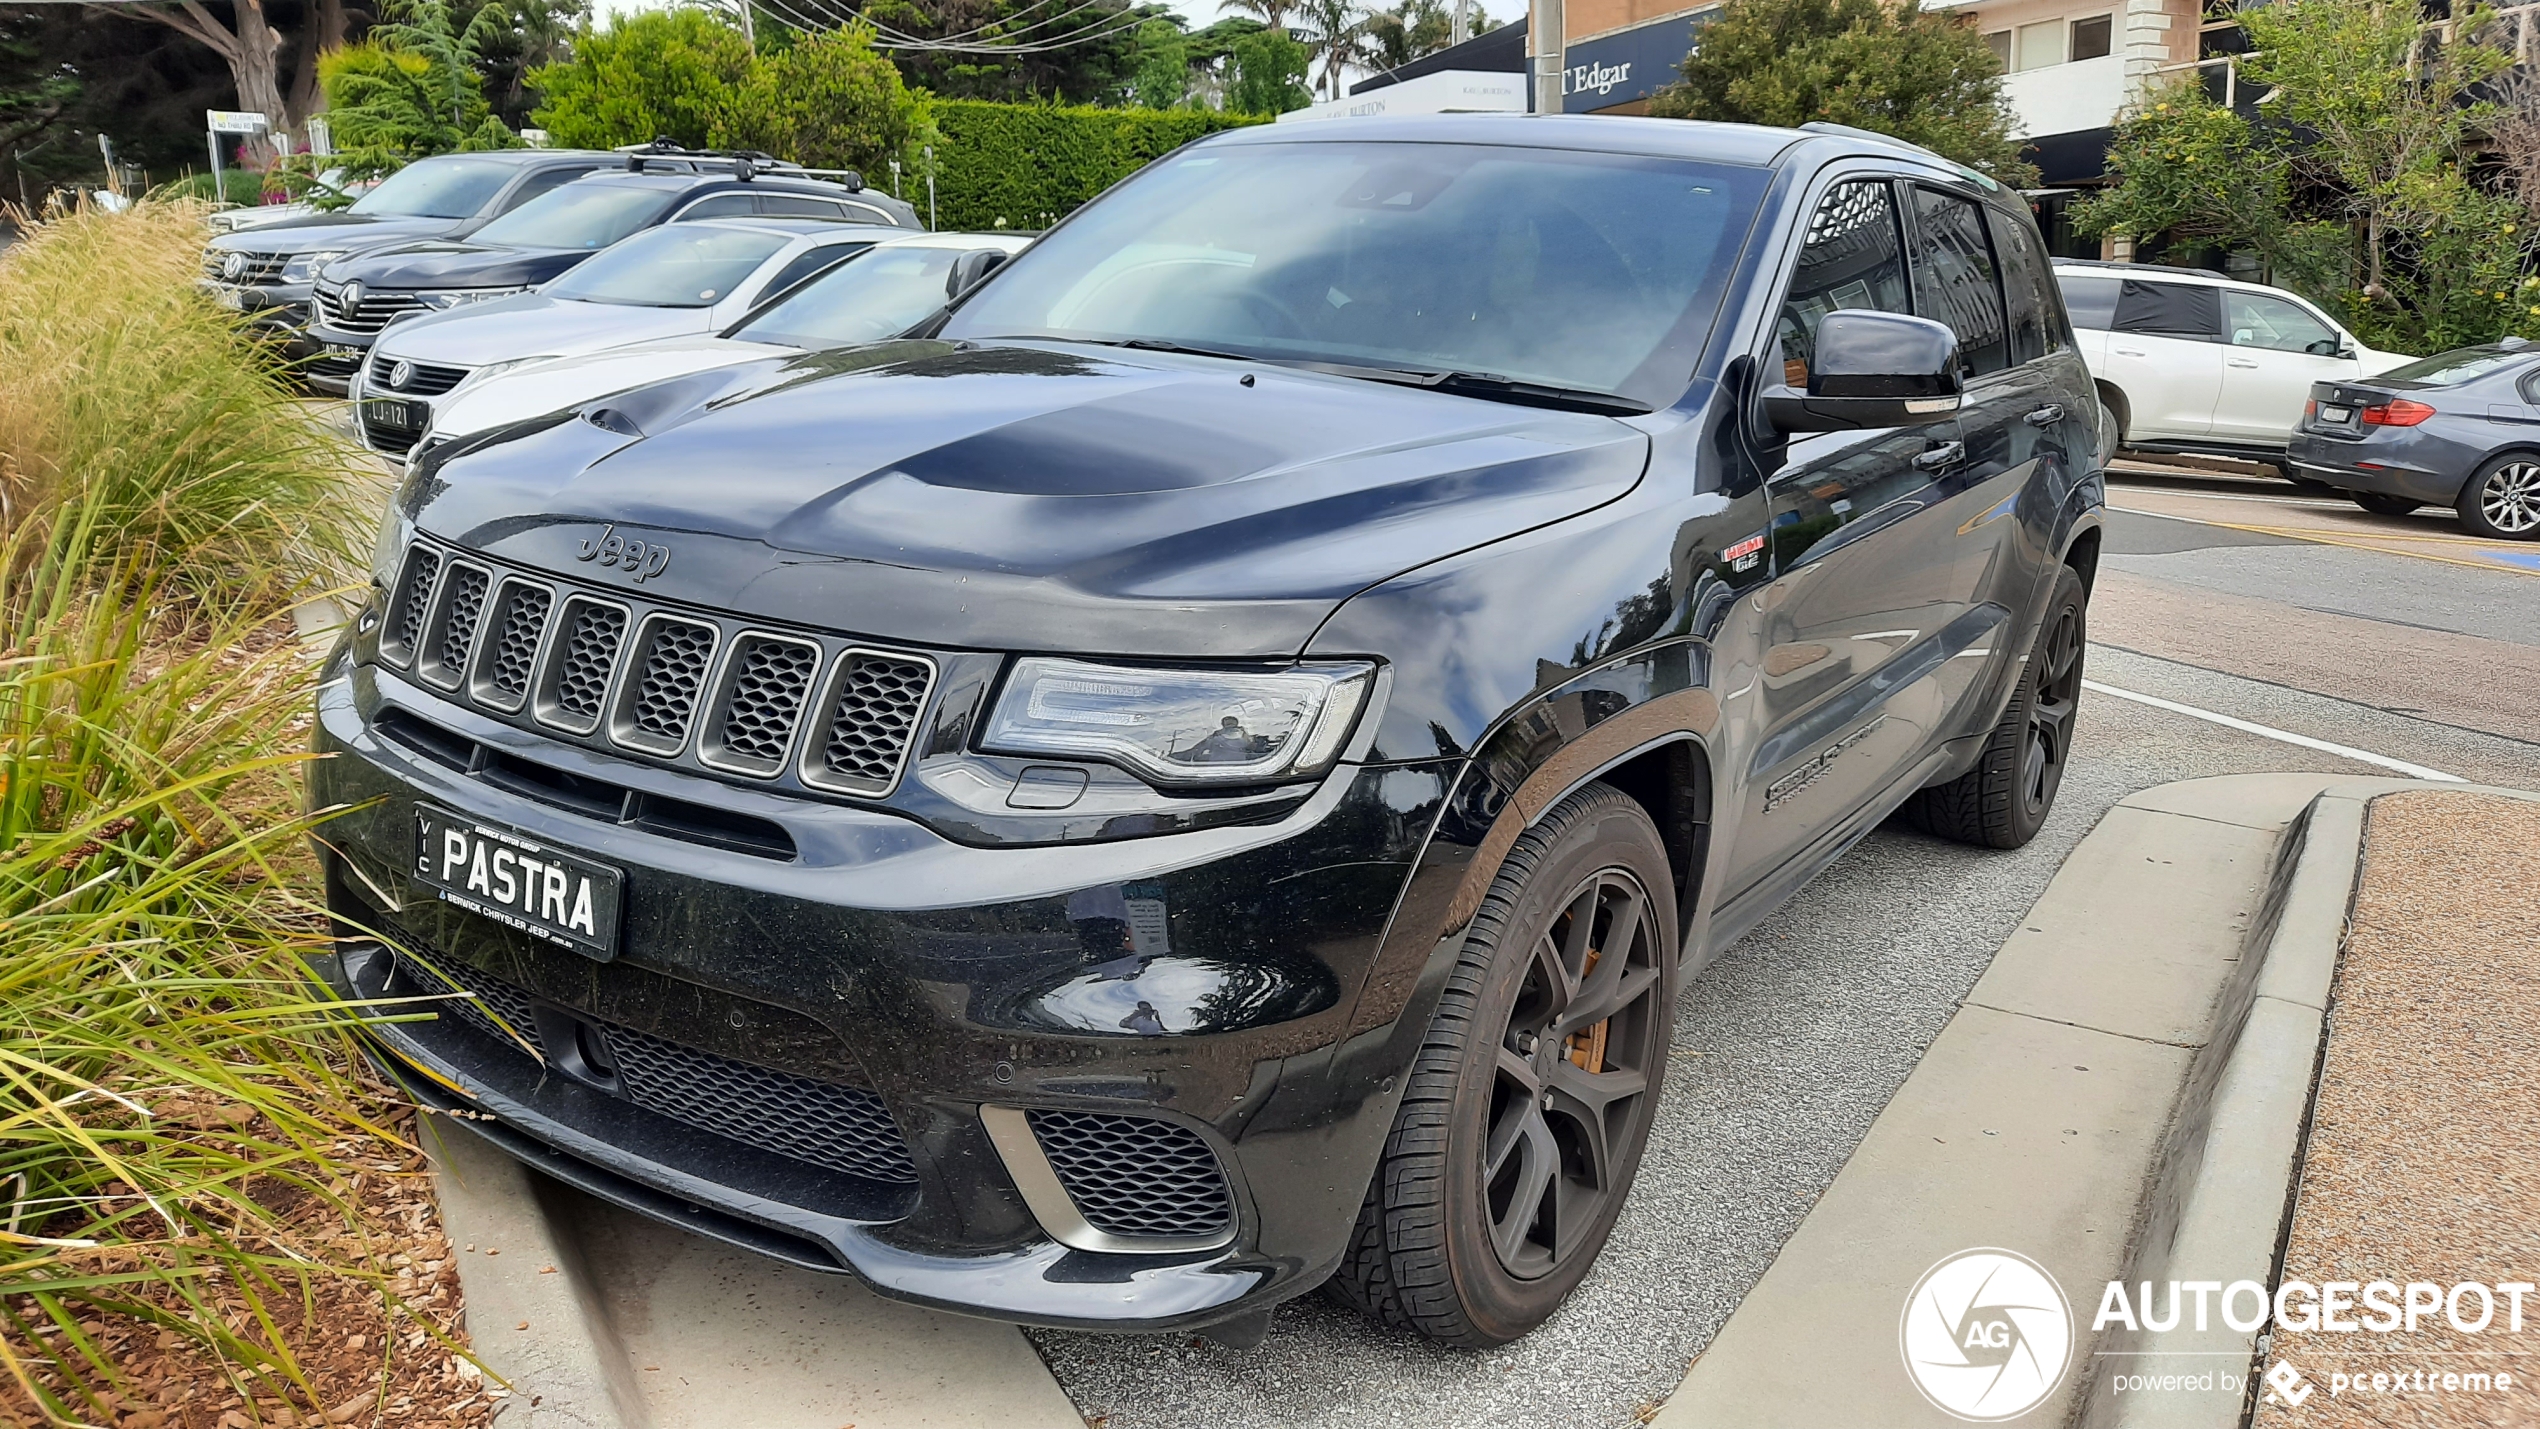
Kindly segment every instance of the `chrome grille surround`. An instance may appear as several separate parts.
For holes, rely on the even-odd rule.
[[[313,295],[312,305],[316,317],[329,326],[348,333],[373,334],[380,332],[398,317],[426,309],[416,293],[365,290],[359,308],[347,309],[343,302],[343,288],[338,286],[320,286]]]
[[[411,541],[385,609],[378,646],[382,664],[410,672],[419,685],[478,711],[602,752],[689,767],[694,772],[821,797],[872,800],[892,794],[922,738],[941,667],[928,655],[807,629],[774,627],[657,602],[641,592],[605,593],[559,576],[510,566],[424,540]]]

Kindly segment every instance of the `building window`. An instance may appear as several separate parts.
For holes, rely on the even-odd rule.
[[[2012,31],[2006,29],[1987,33],[1985,38],[2002,70],[2008,73],[2012,68]]]
[[[2070,31],[2070,58],[2075,61],[2105,57],[2112,52],[2112,17],[2107,15],[2072,20]]]
[[[2014,69],[2024,71],[2048,67],[2064,63],[2067,57],[2068,23],[2061,19],[2018,26],[2014,46]]]

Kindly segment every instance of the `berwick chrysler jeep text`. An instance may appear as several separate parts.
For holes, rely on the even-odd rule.
[[[903,337],[719,365],[450,441],[417,459],[391,504],[369,602],[324,671],[315,784],[340,955],[328,969],[346,997],[438,999],[443,1017],[379,1023],[374,1038],[414,1094],[523,1160],[594,1195],[902,1299],[1036,1324],[1258,1336],[1273,1304],[1322,1284],[1383,1322],[1467,1346],[1526,1334],[1581,1280],[1606,1239],[1646,1146],[1683,983],[1892,811],[1953,839],[2016,847],[2046,818],[2069,755],[2103,496],[2094,394],[2026,205],[1987,179],[1877,136],[1613,118],[1434,117],[1238,130],[1180,149],[1086,207]]]

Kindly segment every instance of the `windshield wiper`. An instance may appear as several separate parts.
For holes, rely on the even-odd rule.
[[[1368,378],[1511,403],[1613,415],[1641,415],[1656,410],[1652,405],[1611,392],[1527,381],[1489,373],[1449,370],[1423,370],[1308,363],[1299,365],[1319,367]]]

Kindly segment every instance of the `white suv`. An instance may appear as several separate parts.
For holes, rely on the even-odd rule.
[[[2282,289],[2230,280],[2208,272],[2150,265],[2061,260],[2054,267],[2083,355],[2114,421],[2120,445],[2143,451],[2204,454],[2279,462],[2315,381],[2370,377],[2413,359],[2368,348],[2310,303]]]

